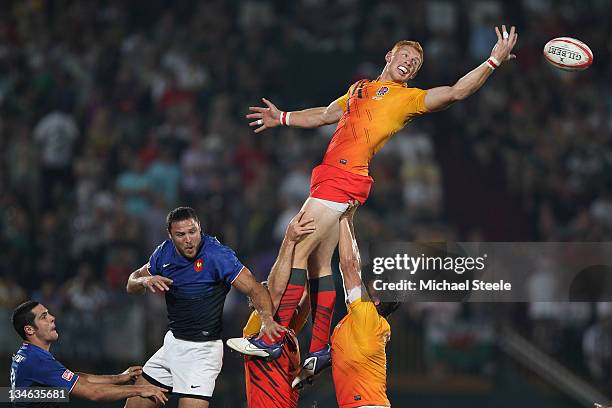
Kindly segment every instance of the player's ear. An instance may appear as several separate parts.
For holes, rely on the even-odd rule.
[[[24,331],[26,335],[33,335],[35,332],[35,328],[33,326],[29,325],[25,325],[24,327]]]
[[[390,50],[386,55],[385,58],[386,62],[389,63],[391,61],[392,53]]]

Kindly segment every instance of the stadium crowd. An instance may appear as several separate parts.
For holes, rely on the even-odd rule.
[[[568,1],[551,12],[545,0],[526,0],[510,3],[497,0],[451,1],[322,1],[150,1],[145,9],[122,1],[25,1],[7,2],[0,10],[0,204],[0,306],[11,308],[31,294],[52,310],[64,308],[94,313],[123,295],[127,277],[165,236],[165,214],[179,203],[195,207],[205,230],[229,245],[260,279],[267,275],[289,218],[296,213],[309,190],[310,169],[320,161],[333,128],[305,131],[285,127],[254,136],[243,115],[263,95],[287,110],[324,105],[341,95],[355,79],[377,76],[387,50],[396,40],[406,38],[422,41],[426,61],[414,84],[423,88],[450,84],[487,57],[494,40],[493,26],[504,20],[516,25],[519,33],[517,60],[499,70],[477,95],[445,112],[415,121],[380,152],[373,164],[374,193],[356,218],[359,242],[402,240],[608,241],[612,236],[612,113],[610,25],[600,18],[612,13],[609,1]],[[529,333],[542,348],[560,358],[570,349],[575,357],[565,363],[605,385],[612,382],[610,341],[612,313],[606,305],[551,306],[545,310],[532,305],[522,312],[517,325],[536,328]],[[478,305],[409,306],[396,330],[425,328],[432,344],[445,335],[440,328],[460,321],[480,327],[494,327],[492,315],[481,318]],[[564,73],[547,66],[540,57],[543,44],[551,38],[568,34],[584,40],[595,50],[595,64],[583,73]],[[226,312],[244,315],[241,301],[233,299]],[[551,323],[542,336],[537,329],[540,320]]]

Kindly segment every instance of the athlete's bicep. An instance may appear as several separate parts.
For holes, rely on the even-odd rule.
[[[256,279],[247,267],[243,267],[239,273],[236,277],[232,282],[232,286],[244,294],[249,295],[253,289],[253,288],[257,283]]]
[[[455,102],[454,91],[452,87],[448,86],[442,86],[427,90],[427,94],[425,96],[425,106],[428,111],[439,111],[445,109]]]
[[[323,114],[323,119],[325,124],[333,124],[338,122],[342,116],[346,108],[348,98],[348,94],[345,94],[332,102],[328,105]]]

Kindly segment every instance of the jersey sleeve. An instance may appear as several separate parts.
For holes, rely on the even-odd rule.
[[[341,96],[334,101],[336,103],[341,107],[342,111],[346,111],[347,104],[348,98],[348,91],[347,93]]]
[[[50,387],[66,388],[70,392],[76,383],[79,377],[77,374],[65,368],[61,363],[51,357],[41,359],[35,362],[36,366],[32,371],[32,380],[36,383]]]
[[[367,341],[371,338],[371,334],[378,329],[380,316],[379,315],[374,304],[370,301],[365,301],[359,298],[348,305],[348,313],[350,314],[353,334],[354,338],[357,343],[361,343],[363,341]]]
[[[404,111],[405,119],[407,122],[413,118],[421,115],[428,112],[428,111],[425,105],[425,98],[428,91],[417,88],[408,88],[405,93],[402,103]]]
[[[163,259],[162,261],[162,256],[164,243],[160,244],[152,254],[149,259],[148,265],[148,269],[151,275],[159,275],[162,269]]]
[[[214,255],[213,261],[215,265],[218,278],[227,284],[232,284],[233,282],[238,276],[244,266],[238,259],[233,250],[228,247],[218,243]]]

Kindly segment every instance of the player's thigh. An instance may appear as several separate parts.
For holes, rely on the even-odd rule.
[[[124,408],[156,408],[161,406],[161,404],[157,403],[153,400],[148,398],[136,397],[132,397],[127,399]],[[135,380],[135,385],[152,385],[151,383],[141,376]]]
[[[182,398],[206,399],[212,397],[214,391],[216,380],[222,368],[223,350],[223,344],[221,340],[198,342],[193,342],[175,339],[174,346],[171,352],[172,358],[173,393]]]
[[[318,245],[309,256],[308,261],[308,269],[309,277],[312,278],[323,276],[331,274],[331,260],[339,240],[339,227],[334,228],[332,227]]]
[[[178,407],[181,408],[208,408],[209,406],[209,401],[204,399],[192,398],[183,397],[179,399]]]
[[[339,218],[342,213],[336,210],[330,208],[312,198],[308,198],[302,208],[305,212],[304,217],[305,219],[313,218],[315,223],[316,229],[313,233],[307,236],[296,245],[295,254],[296,261],[300,261],[305,264],[309,256],[312,252],[324,239],[329,232],[334,228],[338,231],[338,226]]]

